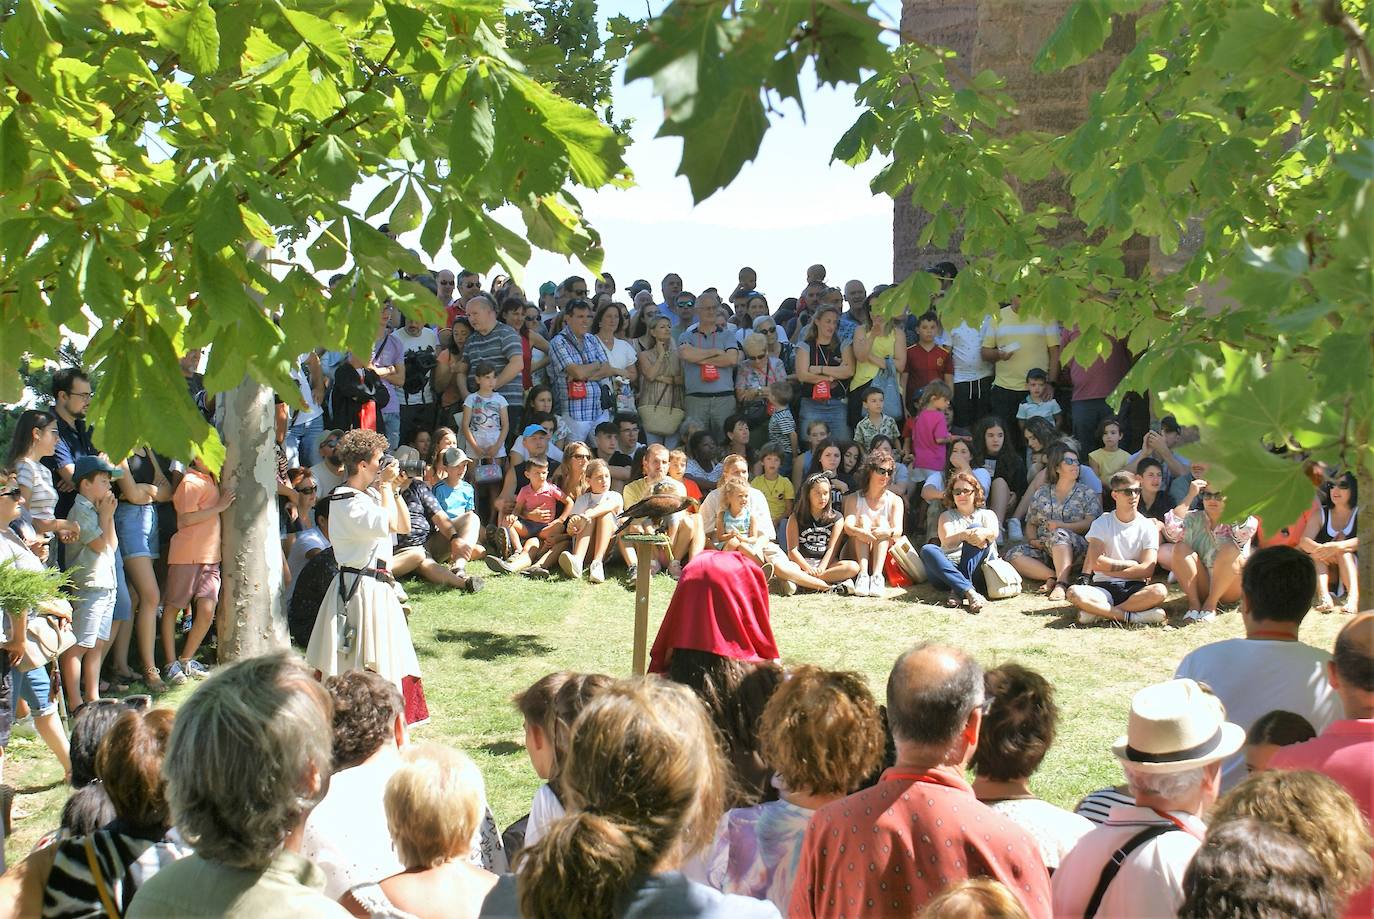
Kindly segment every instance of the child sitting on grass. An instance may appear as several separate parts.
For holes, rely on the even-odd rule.
[[[503,524],[507,531],[513,557],[531,558],[539,543],[539,535],[560,513],[558,505],[565,500],[562,490],[548,481],[548,461],[543,457],[532,457],[524,463],[529,482],[517,494],[513,512],[504,518]],[[531,512],[540,509],[547,510],[551,516],[546,522],[531,518]]]
[[[775,445],[770,443],[763,448],[760,455],[761,474],[755,477],[751,483],[752,487],[761,492],[767,500],[770,514],[776,527],[781,526],[790,514],[795,496],[795,490],[790,480],[780,474],[783,467],[783,452]]]
[[[762,566],[764,559],[761,537],[758,522],[749,510],[749,487],[742,479],[725,479],[721,486],[723,499],[718,514],[715,531],[717,537],[715,546],[718,550],[741,552]]]
[[[617,516],[623,507],[622,494],[611,489],[611,474],[609,465],[603,460],[597,459],[588,463],[585,474],[588,487],[575,501],[566,520],[566,532],[572,540],[572,548],[559,555],[559,567],[571,579],[580,579],[585,562],[589,581],[597,585],[605,580],[603,562],[617,524]]]

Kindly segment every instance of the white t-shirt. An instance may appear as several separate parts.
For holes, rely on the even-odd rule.
[[[291,420],[293,424],[300,425],[308,423],[323,414],[323,409],[315,400],[306,363],[308,353],[299,355],[289,374],[295,382],[306,407],[295,411]]]
[[[1097,540],[1103,543],[1102,553],[1113,558],[1139,561],[1146,550],[1158,550],[1159,544],[1158,529],[1152,520],[1139,513],[1129,522],[1122,522],[1114,511],[1098,517],[1091,525],[1086,537],[1090,540]],[[1094,571],[1094,582],[1126,583],[1126,579]]]
[[[1295,641],[1246,639],[1238,638],[1207,644],[1192,651],[1179,663],[1175,678],[1188,678],[1207,683],[1226,707],[1227,719],[1248,731],[1260,717],[1273,710],[1286,710],[1305,717],[1319,734],[1331,723],[1344,717],[1344,706],[1326,679],[1326,664],[1332,656],[1327,651]],[[1226,790],[1246,778],[1243,753],[1238,753],[1223,763],[1222,790]]]
[[[565,815],[565,809],[549,785],[545,783],[536,791],[526,825],[524,845],[527,849],[541,839],[550,824]]]
[[[927,477],[923,483],[923,487],[930,486],[936,489],[943,495],[946,485],[942,472],[936,471]],[[985,499],[990,489],[991,481],[991,473],[985,469],[973,469],[972,474],[982,487]]]
[[[953,379],[955,383],[967,382],[992,376],[994,372],[992,364],[982,359],[981,352],[982,342],[987,335],[991,322],[991,316],[984,318],[979,328],[975,329],[965,321],[948,333],[949,344],[953,358]]]
[[[439,349],[439,340],[435,330],[427,326],[422,327],[417,335],[412,336],[404,326],[393,332],[393,337],[402,344],[405,354],[428,351],[436,356]],[[432,403],[434,396],[432,384],[427,384],[419,393],[406,393],[404,387],[398,388],[402,405],[420,405]]]
[[[484,396],[479,392],[472,392],[464,400],[464,408],[470,410],[470,428],[473,439],[479,448],[487,448],[497,444],[500,440],[501,432],[501,409],[508,407],[507,399],[495,392],[488,396]],[[497,456],[505,456],[505,450],[503,445],[497,452]]]
[[[1039,848],[1046,868],[1054,870],[1080,839],[1094,828],[1094,824],[1085,817],[1060,808],[1040,799],[1010,799],[987,802],[989,807],[1010,819],[1032,836]]]
[[[627,340],[616,338],[612,347],[606,348],[609,364],[618,371],[624,372],[629,368],[636,365],[637,355],[633,346]],[[602,345],[606,347],[603,340]]]
[[[329,547],[329,543],[317,526],[302,531],[296,535],[287,558],[288,567],[291,578],[286,599],[288,604],[294,592],[298,576],[309,559],[308,553],[314,550],[322,550]]]

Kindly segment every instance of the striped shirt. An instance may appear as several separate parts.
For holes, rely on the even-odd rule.
[[[31,515],[35,520],[51,521],[55,519],[55,510],[58,500],[58,493],[54,486],[51,472],[39,462],[25,457],[18,460],[17,485],[30,489],[30,495],[27,505]]]
[[[983,338],[982,346],[1007,351],[1011,345],[1014,352],[1009,359],[996,363],[994,385],[1004,389],[1023,392],[1027,390],[1026,375],[1031,369],[1049,370],[1049,347],[1060,347],[1060,330],[1057,324],[1023,317],[1008,305],[1003,308]]]
[[[469,392],[477,392],[475,373],[477,365],[484,362],[490,363],[496,370],[498,377],[513,358],[524,358],[520,334],[508,324],[498,322],[490,332],[481,334],[474,330],[463,345],[463,358],[467,363]],[[511,406],[521,406],[524,393],[522,374],[518,373],[496,390]]]
[[[121,831],[120,822],[115,823],[90,835],[70,838],[60,843],[44,894],[42,916],[64,919],[104,917],[107,913],[102,903],[101,890],[118,908],[121,915],[127,911],[140,886],[164,867],[193,853],[173,829],[161,838],[151,839]],[[92,853],[99,872],[99,883],[89,867]]]

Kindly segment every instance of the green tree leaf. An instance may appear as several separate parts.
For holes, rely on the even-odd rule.
[[[13,191],[23,184],[30,163],[30,147],[18,123],[18,113],[13,111],[0,124],[0,190]]]
[[[313,173],[325,188],[343,198],[349,197],[358,179],[358,162],[351,150],[335,135],[328,135],[309,149],[302,157],[303,168]]]
[[[208,0],[200,0],[187,14],[185,35],[182,46],[181,64],[190,72],[200,75],[211,75],[219,69],[220,39],[216,15]]]
[[[313,49],[330,62],[341,68],[352,68],[353,62],[347,42],[340,31],[330,22],[298,9],[284,7],[282,11],[286,19],[299,36]]]
[[[390,230],[394,233],[404,233],[416,229],[420,224],[422,209],[420,198],[413,182],[408,179],[401,179],[403,186],[399,200],[391,212],[388,221]]]

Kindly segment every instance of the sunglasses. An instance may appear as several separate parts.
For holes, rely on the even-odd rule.
[[[1224,494],[1219,491],[1204,491],[1200,493],[1201,498],[1205,500],[1224,500]]]
[[[1141,494],[1141,488],[1137,487],[1129,487],[1125,488],[1121,488],[1115,489],[1116,492],[1128,495],[1135,495],[1137,496]]]
[[[461,286],[465,289],[480,289],[480,284],[476,283],[466,283]]]
[[[589,453],[578,453],[573,455],[569,458],[573,459],[577,459],[590,460],[593,456]]]
[[[895,467],[875,467],[873,471],[878,474],[889,477],[895,474]]]
[[[317,487],[309,487],[307,488],[299,488],[293,489],[299,494],[305,495],[308,494],[313,494],[317,493]]]
[[[19,486],[14,486],[0,491],[0,498],[13,499],[19,497],[21,494],[21,490]]]
[[[1075,457],[1064,457],[1061,461],[1064,465],[1076,466],[1080,465],[1080,460]]]
[[[965,487],[952,490],[952,494],[956,496],[972,495],[976,493],[973,489]]]

